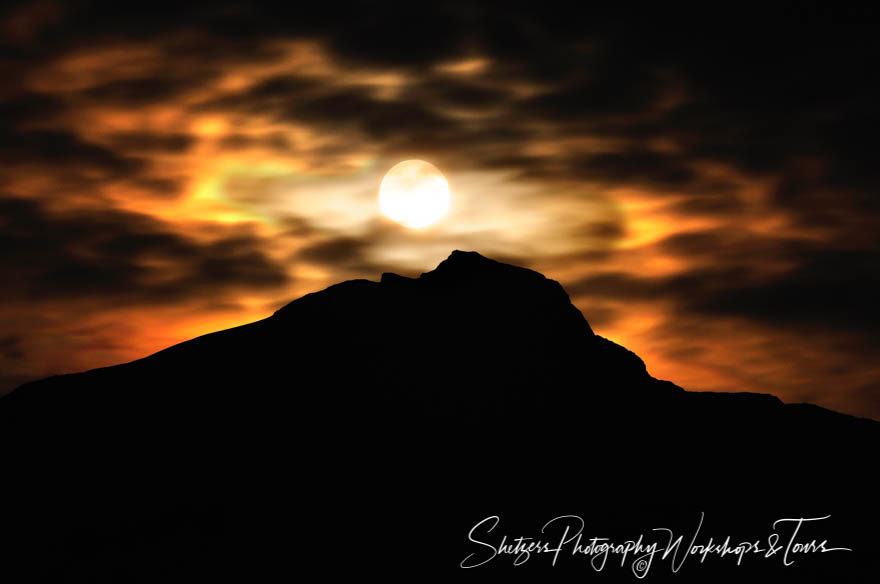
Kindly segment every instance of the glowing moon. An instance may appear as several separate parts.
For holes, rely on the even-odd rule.
[[[410,228],[421,228],[433,224],[445,216],[449,208],[450,198],[449,186],[444,176],[433,164],[420,160],[407,160],[397,164],[391,168],[382,180],[379,191],[379,204],[381,212],[387,217]]]

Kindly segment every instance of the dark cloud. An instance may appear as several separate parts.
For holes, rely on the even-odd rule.
[[[308,246],[300,251],[297,256],[305,260],[322,264],[336,265],[342,262],[361,261],[363,252],[369,247],[369,243],[361,239],[346,237],[339,237],[319,242]]]
[[[317,229],[302,221],[287,220],[291,228],[289,233],[310,236],[310,243],[296,252],[290,259],[291,263],[305,262],[332,268],[351,277],[362,277],[376,280],[383,272],[392,271],[401,272],[396,266],[376,260],[373,256],[376,247],[390,240],[404,240],[410,235],[404,228],[395,223],[380,219],[371,223],[365,233],[355,236]]]
[[[144,189],[161,198],[172,198],[178,196],[183,192],[185,181],[180,179],[153,177],[145,176],[133,180],[132,184],[139,188]]]
[[[385,141],[404,136],[408,139],[415,137],[428,138],[454,131],[456,125],[453,121],[430,109],[423,102],[398,99],[378,99],[369,87],[325,88],[317,89],[313,82],[300,80],[286,75],[268,80],[244,91],[209,100],[194,107],[195,111],[225,111],[273,116],[277,121],[302,124],[345,135],[350,139],[355,138]],[[226,145],[235,147],[244,145],[248,139],[232,136],[226,139]]]
[[[24,336],[13,334],[8,334],[0,337],[0,357],[5,359],[14,360],[22,358],[24,355],[24,351],[22,347],[24,340]]]
[[[293,150],[294,146],[290,139],[284,133],[273,133],[263,136],[250,136],[238,133],[234,133],[223,136],[220,140],[220,144],[222,148],[230,150],[241,150],[259,147],[282,152],[289,152]]]
[[[112,105],[137,106],[152,103],[158,103],[181,96],[188,91],[201,86],[216,76],[214,72],[209,72],[190,76],[183,78],[159,76],[115,80],[91,87],[83,91],[81,96],[87,100],[101,102]]]
[[[142,159],[121,155],[113,150],[84,140],[74,133],[63,131],[50,131],[28,131],[4,134],[0,133],[0,154],[8,164],[43,164],[55,167],[62,166],[75,170],[93,169],[103,171],[111,175],[126,175],[135,173],[143,169],[145,163]]]
[[[699,194],[694,194],[680,201],[674,205],[674,210],[685,215],[712,215],[721,217],[728,216],[734,216],[746,209],[744,203],[731,185],[721,184],[716,191],[710,188]]]
[[[765,235],[741,228],[731,227],[705,230],[682,232],[663,239],[657,245],[663,252],[691,259],[698,259],[718,265],[737,265],[742,266],[759,265],[770,260],[789,263],[797,263],[816,249],[816,244],[807,239],[777,237]]]
[[[690,169],[686,160],[680,157],[639,149],[633,149],[628,151],[603,153],[585,156],[572,161],[572,174],[583,178],[615,184],[635,183],[650,187],[669,188],[679,188],[691,185],[697,180],[697,173]]]
[[[417,12],[410,6],[403,6],[392,3],[369,1],[355,4],[346,10],[344,27],[334,26],[327,29],[329,42],[336,56],[346,61],[362,63],[366,61],[391,67],[398,66],[413,67],[437,62],[458,55],[466,48],[464,44],[468,34],[468,20],[471,10],[459,3],[441,3],[421,5]]]
[[[276,289],[290,282],[285,267],[273,261],[263,252],[264,244],[254,236],[231,235],[204,243],[177,233],[151,217],[122,211],[86,211],[55,216],[33,201],[3,198],[0,202],[0,249],[5,250],[0,260],[0,273],[14,275],[3,279],[2,290],[6,300],[72,300],[90,297],[107,305],[167,304],[204,295],[210,297],[236,291]]]
[[[17,7],[14,3],[4,9],[0,9],[0,38],[10,43],[22,43],[33,42],[43,33],[50,29],[59,22],[64,11],[63,7],[55,2],[38,0],[34,2],[29,2]]]
[[[746,267],[712,268],[696,269],[670,277],[641,277],[625,272],[608,272],[590,276],[566,285],[566,288],[572,296],[585,296],[612,299],[620,301],[641,301],[674,300],[684,307],[692,308],[701,304],[706,299],[724,292],[728,286],[747,281],[752,272]]]
[[[817,330],[869,333],[880,342],[880,309],[876,299],[880,297],[880,252],[873,250],[838,250],[818,249],[815,242],[768,237],[735,230],[715,230],[680,234],[662,241],[659,246],[668,253],[701,261],[697,266],[674,275],[661,277],[643,277],[627,272],[615,272],[592,275],[566,286],[572,295],[627,301],[673,301],[681,313],[734,316],[793,329],[808,327]],[[764,266],[773,262],[791,267],[769,271]]]
[[[289,121],[324,124],[338,128],[352,129],[361,131],[373,139],[388,139],[400,134],[407,135],[417,134],[430,136],[434,132],[439,132],[448,129],[452,122],[426,109],[423,104],[396,100],[384,101],[371,98],[365,91],[348,90],[335,92],[298,103],[287,104],[282,113],[283,118]]]
[[[321,91],[322,87],[320,83],[302,76],[290,74],[283,74],[264,79],[243,90],[229,92],[206,100],[192,107],[194,111],[208,111],[221,112],[230,111],[244,113],[276,113],[282,110],[291,99],[298,100],[308,97],[312,97]]]
[[[627,114],[640,114],[651,108],[659,98],[668,81],[659,75],[653,62],[644,60],[645,55],[632,52],[633,48],[623,44],[615,45],[604,43],[598,49],[567,54],[566,62],[574,66],[569,74],[574,80],[559,85],[556,89],[529,100],[522,105],[523,111],[533,116],[566,124],[600,123],[607,124],[616,117]]]
[[[67,102],[59,97],[28,91],[23,91],[19,94],[10,96],[6,99],[0,99],[0,132],[12,133],[18,126],[34,122],[45,122],[55,116],[67,110]]]
[[[118,132],[109,137],[113,146],[126,151],[145,152],[158,152],[181,153],[189,149],[196,141],[195,137],[184,133],[161,134],[146,132]]]
[[[26,92],[21,95],[0,101],[0,153],[5,163],[0,172],[8,181],[32,174],[58,178],[58,188],[64,191],[89,191],[96,197],[103,180],[126,180],[137,187],[161,196],[168,196],[181,192],[181,179],[165,176],[155,176],[148,157],[156,153],[183,154],[195,143],[194,137],[183,133],[119,132],[96,141],[70,129],[49,129],[50,125],[70,115],[71,104],[66,100],[37,93]]]
[[[357,278],[378,279],[382,273],[387,272],[403,273],[399,266],[374,259],[371,252],[375,243],[362,238],[352,238],[345,236],[331,236],[316,242],[301,250],[291,258],[292,262],[305,262],[332,268],[337,273],[341,274],[344,279]]]
[[[610,221],[593,222],[589,223],[585,230],[585,234],[589,236],[601,239],[614,240],[618,239],[624,236],[626,231],[624,223],[621,221],[608,220]]]
[[[697,308],[706,312],[737,315],[771,323],[793,326],[801,325],[866,332],[874,336],[875,341],[880,341],[880,269],[880,252],[861,250],[823,251],[812,252],[795,268],[767,281],[756,283],[741,282],[733,283],[726,288],[699,301]]]
[[[406,89],[400,99],[417,103],[426,103],[438,108],[448,108],[456,111],[465,110],[498,110],[505,107],[511,99],[510,91],[502,87],[489,85],[471,80],[462,80],[447,76],[429,78]]]

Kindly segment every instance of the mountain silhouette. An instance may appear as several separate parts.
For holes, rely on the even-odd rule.
[[[806,557],[793,567],[769,560],[733,568],[728,560],[650,575],[656,581],[737,581],[751,572],[792,581],[825,581],[869,570],[877,516],[874,474],[880,423],[762,394],[692,392],[651,376],[639,356],[595,333],[559,283],[531,270],[493,261],[473,252],[455,251],[435,269],[414,279],[387,273],[379,281],[351,280],[297,299],[262,321],[192,339],[135,362],[28,383],[0,400],[0,426],[7,472],[3,485],[2,549],[7,550],[6,570],[34,580],[144,581],[254,576],[315,569],[385,575],[455,570],[458,577],[488,574],[458,567],[475,546],[466,537],[476,521],[497,513],[521,535],[537,534],[545,521],[563,513],[583,513],[603,532],[633,535],[670,522],[692,530],[701,512],[714,522],[714,535],[763,536],[776,518],[833,515],[811,537],[834,538],[855,551]],[[594,574],[583,561],[552,573],[636,581],[623,567]],[[498,559],[513,575],[532,574],[542,559],[516,569]]]

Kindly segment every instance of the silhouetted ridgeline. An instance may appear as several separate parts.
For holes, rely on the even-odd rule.
[[[28,383],[0,401],[5,467],[2,531],[6,570],[52,581],[85,575],[93,581],[154,581],[159,578],[253,577],[279,570],[300,574],[304,565],[389,575],[408,568],[486,577],[510,560],[466,572],[457,566],[475,548],[466,535],[477,521],[495,513],[521,534],[538,533],[543,522],[563,513],[583,514],[598,535],[623,530],[630,536],[670,523],[692,530],[702,510],[713,535],[765,536],[774,520],[784,516],[832,516],[816,533],[856,551],[808,557],[789,568],[768,560],[731,568],[731,562],[708,562],[672,575],[666,566],[649,575],[653,581],[737,580],[752,573],[789,581],[830,581],[866,570],[877,548],[874,471],[880,424],[807,405],[787,405],[770,395],[695,393],[650,376],[639,356],[597,335],[557,283],[535,272],[457,250],[434,270],[415,279],[385,273],[379,282],[355,279],[300,298],[263,321],[197,338],[132,363]],[[553,576],[635,581],[623,568],[594,573],[581,561],[553,569]],[[538,558],[511,575],[547,570],[550,562]]]

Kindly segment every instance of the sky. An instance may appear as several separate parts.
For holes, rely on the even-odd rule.
[[[385,270],[411,276],[430,270],[456,248],[529,267],[561,282],[596,332],[637,352],[652,374],[692,390],[757,391],[880,420],[880,208],[877,154],[878,105],[876,16],[807,10],[743,15],[717,12],[689,13],[573,14],[548,2],[497,10],[454,1],[425,5],[381,3],[258,6],[253,3],[57,3],[42,0],[0,8],[0,394],[30,379],[128,361],[198,335],[264,318],[294,298],[348,278],[378,279]],[[385,171],[404,159],[426,159],[444,172],[452,193],[450,214],[433,226],[414,231],[384,218],[377,209],[378,188]]]

